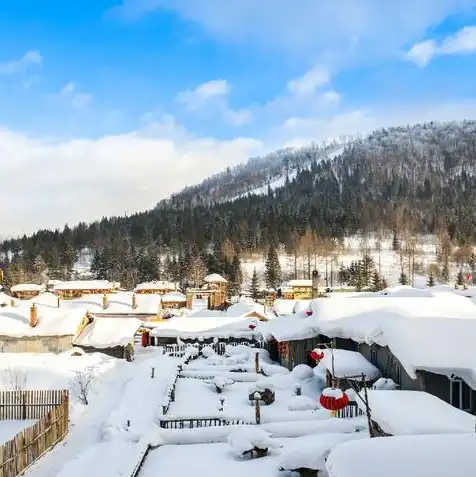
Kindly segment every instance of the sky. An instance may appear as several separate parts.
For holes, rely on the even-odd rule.
[[[0,237],[11,236],[113,215],[122,215],[151,208],[161,199],[216,172],[272,150],[369,132],[375,128],[426,121],[476,119],[476,0],[140,0],[17,0],[0,3],[0,152],[3,177]]]

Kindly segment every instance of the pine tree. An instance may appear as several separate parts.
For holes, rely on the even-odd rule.
[[[256,269],[257,268],[254,268],[252,277],[251,282],[251,295],[252,299],[256,301],[258,299],[259,295],[259,282],[258,275]]]
[[[399,278],[399,283],[402,285],[408,285],[409,281],[407,276],[403,270],[402,270],[400,275]]]
[[[229,284],[229,290],[230,296],[236,296],[240,294],[243,280],[243,277],[241,267],[241,262],[238,255],[235,255],[230,265]]]
[[[374,292],[377,292],[381,290],[386,287],[382,287],[383,283],[383,281],[380,276],[378,272],[378,271],[375,270],[373,273],[371,290]]]
[[[274,289],[278,289],[281,283],[282,276],[281,271],[278,255],[276,249],[271,245],[268,250],[267,260],[265,265],[266,269],[265,275],[266,283],[268,287]]]
[[[435,285],[435,281],[434,276],[432,271],[430,271],[429,274],[427,282],[427,286],[430,287],[434,287]]]
[[[446,257],[443,264],[441,274],[442,280],[446,283],[448,283],[450,278],[449,270],[449,266],[447,257]]]
[[[393,234],[392,247],[393,251],[397,252],[399,250],[400,246],[398,236],[396,231],[395,230]]]
[[[188,270],[187,278],[190,283],[195,287],[201,286],[206,275],[207,269],[203,259],[198,253],[192,260]]]
[[[465,283],[465,278],[462,269],[460,269],[457,275],[457,280],[456,282],[458,286],[463,286]]]

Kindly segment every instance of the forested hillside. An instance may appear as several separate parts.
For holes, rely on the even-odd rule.
[[[190,273],[191,264],[230,274],[234,258],[245,252],[263,251],[282,243],[291,255],[306,242],[308,247],[315,247],[316,243],[339,241],[342,237],[361,231],[391,230],[397,236],[425,233],[445,234],[453,244],[474,243],[476,234],[476,121],[467,121],[462,123],[428,124],[378,130],[366,137],[348,143],[339,150],[334,143],[332,151],[316,147],[282,151],[273,156],[250,161],[245,165],[215,176],[199,186],[188,188],[166,201],[160,202],[155,209],[128,217],[111,218],[58,231],[40,231],[32,236],[4,242],[1,246],[4,256],[4,265],[22,278],[30,278],[45,270],[52,274],[67,278],[77,255],[77,250],[88,246],[96,251],[95,264],[96,276],[105,276],[129,283],[156,276],[159,269],[167,274]],[[274,189],[270,186],[267,194],[244,194],[281,177],[283,184]],[[158,254],[168,257],[168,267],[156,263]]]

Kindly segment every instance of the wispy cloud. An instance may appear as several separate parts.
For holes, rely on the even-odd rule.
[[[22,73],[33,67],[37,66],[41,66],[43,59],[40,53],[32,50],[25,53],[22,57],[18,59],[0,63],[0,73],[8,75],[14,75],[12,74]]]
[[[469,54],[476,51],[476,26],[466,26],[455,34],[446,37],[439,43],[435,40],[427,40],[416,44],[406,53],[406,58],[421,67],[426,66],[434,57],[439,56],[459,54]]]
[[[308,71],[303,75],[301,77],[290,80],[287,85],[287,89],[292,93],[302,95],[308,95],[314,93],[316,89],[329,84],[331,78],[331,74],[329,70],[321,66],[316,66]]]
[[[53,99],[57,100],[79,112],[83,112],[87,110],[90,106],[92,101],[92,96],[91,94],[78,91],[77,85],[73,82],[69,82],[61,89],[59,93],[52,95]]]
[[[191,90],[184,91],[177,94],[176,101],[186,106],[188,112],[192,112],[203,111],[207,109],[214,111],[218,111],[224,121],[233,126],[238,127],[245,125],[252,121],[253,115],[251,109],[233,109],[229,104],[229,95],[232,88],[227,81],[222,79],[215,79],[202,84]]]

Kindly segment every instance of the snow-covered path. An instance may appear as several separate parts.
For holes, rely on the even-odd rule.
[[[78,475],[91,477],[118,476],[127,476],[129,471],[134,465],[143,446],[139,443],[141,436],[146,435],[157,418],[170,374],[176,369],[179,360],[165,356],[139,356],[135,363],[117,362],[116,366],[102,376],[91,397],[91,401],[75,424],[71,426],[69,435],[66,441],[44,457],[24,475],[28,477],[74,477]],[[151,379],[151,367],[155,367],[155,378]]]

